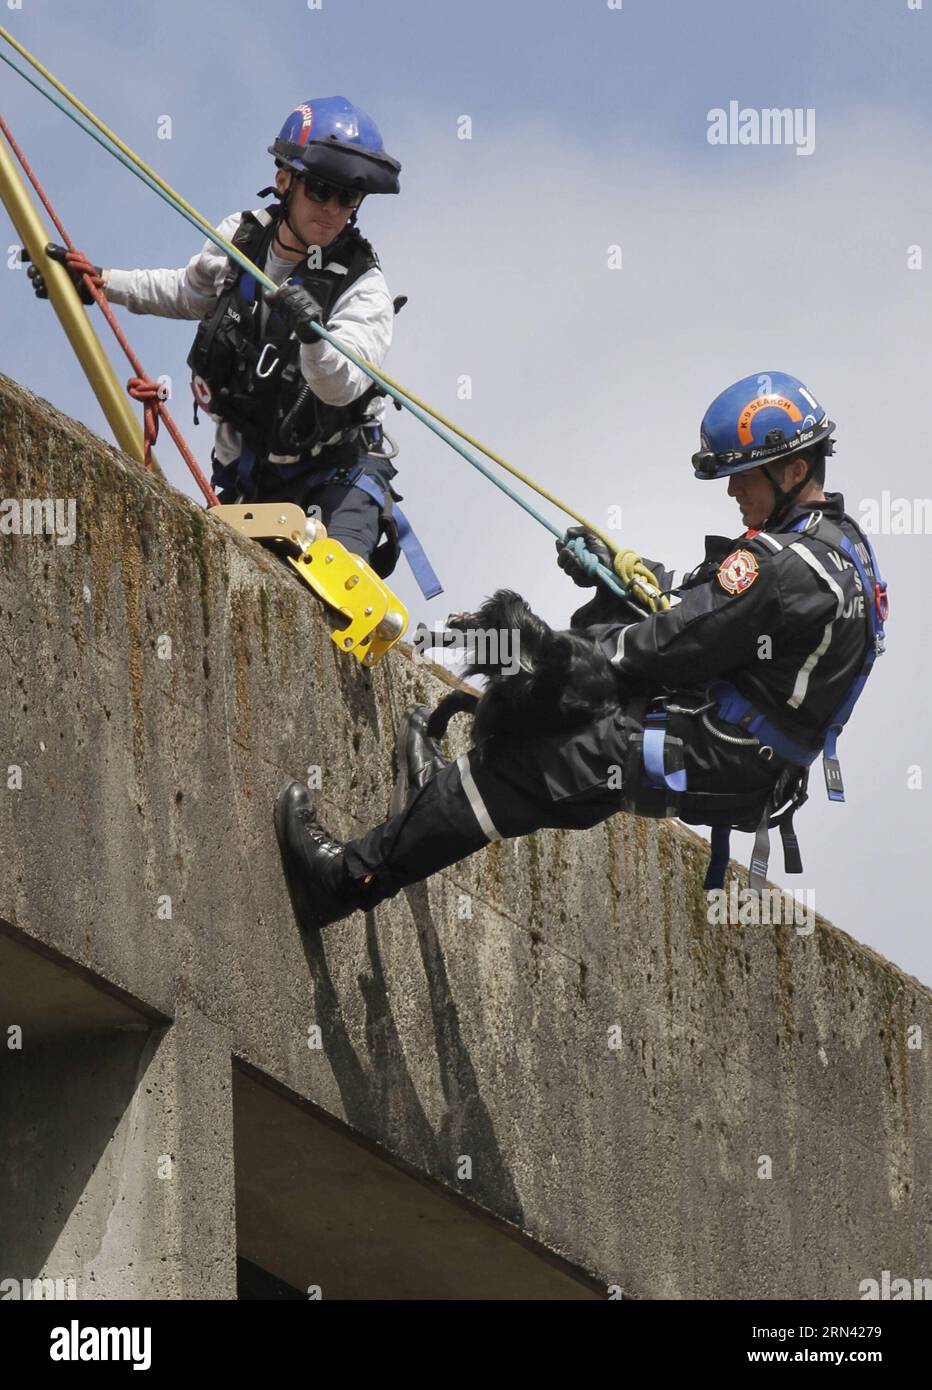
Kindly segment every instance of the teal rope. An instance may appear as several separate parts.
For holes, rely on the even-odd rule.
[[[561,542],[567,543],[566,533],[558,528],[494,474],[459,441],[387,381],[376,371],[319,323],[312,325],[318,334],[420,421]],[[224,246],[219,235],[206,228],[170,195],[114,145],[80,112],[71,108],[57,92],[46,88],[5,51],[0,50],[0,58],[137,177],[228,256],[237,261],[241,268],[255,277],[254,266],[237,249]],[[582,539],[577,537],[569,544],[574,554],[586,570],[618,596],[630,599],[628,588],[586,548]],[[264,275],[263,280],[273,293],[279,288]]]
[[[446,433],[441,426],[422,410],[387,383],[358,356],[335,338],[321,325],[314,323],[314,327],[323,339],[335,347],[425,425],[561,542],[567,543],[567,534],[547,519],[499,478],[484,464],[472,455],[457,438]],[[589,573],[594,575],[619,597],[629,598],[629,592],[624,584],[586,548],[582,537],[575,537],[569,546]],[[581,551],[589,560],[582,559]]]
[[[209,235],[201,223],[115,146],[79,111],[71,109],[58,92],[46,88],[6,52],[0,49],[0,58],[84,131],[171,206],[203,235]],[[253,268],[246,258],[233,248],[233,252],[242,268],[254,275]],[[221,246],[219,237],[214,235],[210,238],[227,254],[231,253]]]

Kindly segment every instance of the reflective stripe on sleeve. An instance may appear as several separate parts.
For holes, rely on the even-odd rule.
[[[806,546],[799,543],[793,543],[789,548],[799,555],[825,582],[836,601],[836,613],[826,626],[820,643],[806,659],[798,671],[792,692],[787,701],[789,707],[798,708],[805,698],[811,673],[830,645],[834,623],[842,614],[845,604],[845,597],[842,589]]]
[[[797,674],[793,690],[787,701],[788,706],[792,708],[798,708],[806,696],[810,676],[817,663],[827,650],[830,644],[834,619],[826,625],[821,642],[816,648],[806,659]]]

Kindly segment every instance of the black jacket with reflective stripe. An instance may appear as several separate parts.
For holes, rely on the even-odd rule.
[[[629,611],[605,589],[573,616],[572,624],[597,640],[622,677],[639,690],[701,690],[714,680],[728,680],[788,735],[811,747],[819,747],[825,730],[863,665],[869,637],[866,603],[874,603],[874,592],[864,595],[857,570],[846,555],[813,535],[788,530],[800,517],[819,512],[854,542],[862,544],[860,555],[873,585],[875,577],[857,524],[845,514],[843,496],[835,492],[824,501],[794,506],[777,530],[734,538],[706,537],[706,558],[671,594],[672,608],[632,623]],[[648,561],[664,589],[673,576],[665,567]]]

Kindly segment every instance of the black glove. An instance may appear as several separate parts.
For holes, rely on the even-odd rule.
[[[563,540],[558,539],[556,543],[558,554],[558,564],[578,587],[593,587],[599,582],[595,575],[587,572]],[[613,570],[613,556],[607,545],[583,526],[577,526],[569,529],[566,534],[567,539],[578,537],[584,537],[586,549],[591,553],[609,570]]]
[[[323,324],[322,307],[307,290],[296,284],[286,283],[273,294],[268,296],[271,303],[291,325],[294,332],[301,342],[309,344],[321,341],[320,337],[311,325],[316,322]]]
[[[83,253],[77,251],[71,252],[64,247],[50,242],[45,248],[46,256],[64,265],[76,289],[83,304],[90,305],[96,302],[85,283],[82,265],[90,265]],[[38,266],[30,264],[27,273],[33,285],[36,297],[42,299],[48,299],[48,290],[44,276]],[[28,264],[31,259],[25,247],[21,250],[21,261]],[[100,266],[91,266],[95,276],[100,277],[102,273]]]

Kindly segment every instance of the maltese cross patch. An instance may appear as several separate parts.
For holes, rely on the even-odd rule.
[[[755,556],[747,550],[741,548],[731,553],[722,563],[717,573],[717,579],[723,589],[730,594],[739,594],[745,592],[756,580],[760,572],[759,564]]]

